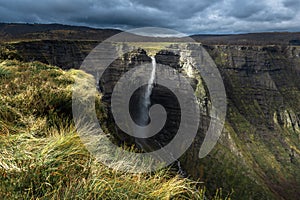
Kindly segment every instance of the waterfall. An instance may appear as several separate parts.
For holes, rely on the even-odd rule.
[[[156,61],[154,57],[151,57],[152,61],[152,68],[151,75],[148,82],[147,87],[142,97],[140,104],[139,114],[139,118],[138,120],[140,125],[144,126],[148,124],[149,122],[149,118],[148,114],[150,105],[151,105],[151,101],[150,97],[152,93],[153,85],[155,79],[156,65]],[[139,133],[142,134],[146,134],[144,133]]]
[[[151,57],[152,61],[152,68],[151,75],[148,81],[147,87],[141,99],[139,111],[139,118],[138,120],[140,125],[147,125],[149,122],[149,115],[148,117],[149,108],[151,105],[151,100],[150,98],[152,93],[153,85],[155,79],[156,67],[156,62],[155,57]],[[183,176],[185,176],[185,172],[184,171],[181,167],[180,161],[174,158],[175,157],[171,154],[173,153],[168,153],[172,159],[173,157],[176,163],[177,163],[178,173],[179,174]],[[149,145],[146,144],[144,139],[136,139],[135,141],[138,146],[143,149],[144,148]],[[158,146],[166,152],[166,151],[162,145],[161,146],[160,142],[154,139],[153,143],[154,142],[157,143]],[[140,134],[147,134],[145,133],[137,133]]]
[[[139,125],[144,126],[148,124],[149,122],[149,117],[148,112],[149,114],[149,108],[151,105],[151,99],[150,99],[152,92],[154,82],[155,78],[156,68],[156,62],[155,57],[151,57],[152,61],[152,69],[150,78],[149,78],[147,86],[142,96],[141,95],[141,99],[139,107],[139,114],[138,119]],[[168,154],[169,154],[172,159],[176,162],[177,166],[178,172],[181,176],[186,177],[186,173],[185,172],[181,167],[180,161],[174,158],[173,154],[169,152],[167,152],[160,142],[155,139],[152,142],[156,143],[160,148]],[[142,149],[149,147],[149,146],[145,141],[147,140],[139,138],[141,139],[135,138],[135,143]],[[137,133],[141,135],[146,135],[146,133]]]
[[[150,99],[153,87],[154,79],[155,79],[156,65],[156,61],[154,57],[151,57],[152,61],[152,69],[151,74],[149,78],[147,86],[142,95],[140,98],[139,104],[138,107],[139,108],[138,111],[137,121],[140,126],[146,126],[149,122],[149,108],[151,105],[151,99]],[[143,149],[147,146],[148,146],[145,141],[147,140],[141,138],[137,138],[136,137],[135,142],[141,149]],[[148,134],[145,132],[136,132],[136,135],[146,136]]]
[[[151,102],[150,97],[152,92],[154,80],[155,78],[156,66],[156,62],[155,57],[151,57],[152,61],[152,70],[150,78],[148,82],[147,89],[145,94],[145,98],[143,104],[144,102],[145,107],[149,108],[150,104],[151,106]]]

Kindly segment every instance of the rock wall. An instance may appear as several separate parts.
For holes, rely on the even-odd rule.
[[[211,156],[197,162],[193,158],[187,159],[196,162],[194,165],[196,170],[191,170],[190,174],[194,174],[197,178],[202,175],[208,182],[221,182],[229,187],[240,184],[241,190],[234,192],[241,196],[249,196],[259,199],[262,191],[271,194],[271,198],[296,199],[299,194],[300,181],[299,138],[300,98],[300,70],[299,47],[293,46],[230,46],[221,45],[205,47],[216,63],[223,77],[228,99],[227,123],[219,145],[215,149]],[[203,164],[203,173],[196,169]],[[239,180],[245,180],[244,186]],[[215,172],[215,176],[208,175]]]
[[[220,140],[212,152],[202,160],[197,157],[210,120],[209,111],[210,107],[208,94],[204,81],[193,73],[193,66],[185,65],[184,58],[166,51],[161,51],[155,56],[158,64],[168,65],[182,73],[187,77],[195,90],[198,98],[202,118],[197,137],[190,148],[180,159],[182,166],[189,176],[204,182],[213,195],[213,189],[223,187],[223,193],[231,193],[233,188],[232,198],[242,199],[297,199],[300,195],[300,130],[300,46],[263,45],[265,46],[243,45],[206,45],[205,48],[214,60],[220,70],[225,86],[228,99],[228,109],[225,127]],[[27,42],[11,43],[7,48],[14,49],[26,61],[38,60],[42,62],[59,66],[66,69],[79,67],[84,58],[97,43],[90,41],[83,42],[67,41],[38,41],[34,42]],[[127,54],[113,62],[102,78],[100,83],[104,101],[109,104],[114,85],[122,74],[139,64],[152,62],[150,58],[144,50],[139,50]],[[152,101],[166,106],[171,117],[164,130],[153,139],[158,140],[163,144],[168,143],[173,136],[174,131],[178,128],[180,109],[171,93],[165,88],[157,86],[153,91]],[[113,119],[110,115],[111,121],[107,123],[110,129],[115,135],[120,143],[125,142],[130,144],[134,143],[134,139],[121,131],[113,125]],[[139,96],[138,92],[134,95]]]

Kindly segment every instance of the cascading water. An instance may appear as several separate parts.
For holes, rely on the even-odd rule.
[[[150,98],[152,92],[154,80],[155,78],[156,66],[156,62],[155,57],[151,57],[152,61],[152,69],[151,76],[148,82],[147,89],[145,95],[145,106],[149,107],[151,103]]]
[[[155,57],[151,57],[152,61],[152,69],[150,77],[146,88],[143,93],[139,102],[137,121],[140,126],[146,126],[149,122],[149,117],[148,112],[149,114],[149,108],[151,105],[151,99],[150,99],[153,87],[153,85],[155,78],[156,66],[156,62]],[[147,144],[145,143],[145,139],[140,138],[136,138],[135,141],[136,144],[142,149],[144,149]],[[147,134],[147,132],[137,132],[136,135],[144,136],[144,138]]]
[[[150,97],[152,93],[153,85],[155,79],[156,65],[156,61],[154,57],[151,57],[152,61],[152,68],[151,75],[148,82],[147,87],[141,99],[139,110],[139,114],[138,121],[139,125],[144,126],[146,126],[149,122],[149,118],[148,114],[151,103]],[[145,133],[138,133],[141,134],[147,134]]]
[[[151,99],[150,99],[152,92],[156,71],[156,62],[155,57],[151,57],[152,61],[152,68],[151,75],[148,82],[145,92],[144,92],[140,102],[139,109],[138,123],[142,126],[146,126],[149,122],[149,117],[148,112],[149,114],[149,108],[151,105]],[[145,139],[136,139],[135,141],[138,146],[142,149],[146,146],[149,146],[145,143]],[[186,176],[186,174],[182,168],[181,169],[180,161],[176,159],[174,159],[177,164],[178,172],[181,176]],[[164,147],[160,144],[160,142],[155,139],[152,142],[156,143],[160,147],[165,151]],[[141,133],[136,134],[145,136],[148,134],[145,132]],[[175,157],[171,154],[173,153],[167,153],[171,156],[170,157],[174,158]]]

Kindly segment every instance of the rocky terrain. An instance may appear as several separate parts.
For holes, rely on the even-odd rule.
[[[222,76],[227,94],[228,108],[225,127],[217,145],[211,153],[203,159],[198,158],[199,150],[210,119],[209,110],[209,103],[200,103],[202,120],[196,139],[187,152],[180,158],[180,162],[187,175],[193,179],[205,182],[209,191],[213,191],[217,188],[223,188],[223,193],[232,193],[232,199],[297,199],[300,195],[300,70],[300,45],[298,47],[299,33],[272,33],[268,34],[255,34],[228,36],[192,36],[198,41],[202,42],[203,46],[214,60]],[[23,61],[31,61],[35,60],[60,67],[64,69],[78,68],[85,57],[101,40],[92,40],[74,38],[44,39],[38,41],[10,41],[1,43],[1,59],[17,59]],[[141,49],[125,55],[112,63],[109,69],[105,74],[100,85],[104,96],[103,100],[108,103],[114,85],[120,76],[129,69],[139,64],[152,62],[145,50]],[[188,76],[188,70],[193,69],[193,66],[188,67],[181,62],[186,58],[163,49],[155,55],[158,64],[165,64],[181,72],[187,76],[194,87],[202,92],[196,93],[198,98],[204,100],[210,98],[205,85],[198,76]],[[169,111],[174,118],[168,124],[155,140],[160,140],[161,144],[165,144],[173,137],[172,133],[179,127],[176,118],[180,113],[178,106],[168,91],[158,86],[153,90],[152,101],[169,106]],[[108,125],[113,134],[122,142],[133,143],[133,139],[115,128],[111,115]],[[23,36],[14,36],[14,38],[23,38]],[[42,29],[38,34],[45,33]],[[7,37],[11,40],[12,36]]]
[[[279,46],[269,45],[265,46],[225,45],[204,46],[216,63],[223,77],[228,99],[228,111],[225,128],[218,145],[208,157],[199,160],[197,156],[204,136],[203,134],[208,127],[209,121],[208,106],[202,103],[201,122],[197,137],[192,146],[180,160],[181,164],[188,175],[203,180],[212,188],[221,187],[229,193],[232,187],[234,191],[233,196],[259,199],[263,197],[267,199],[295,199],[299,196],[300,164],[299,137],[300,131],[299,126],[300,98],[299,85],[299,56],[300,48],[296,46]],[[155,87],[152,99],[153,103],[159,103],[165,106],[173,116],[180,116],[180,109],[168,91],[163,88]],[[166,51],[160,51],[156,56],[157,63],[168,65],[186,74],[187,70],[180,62],[180,56]],[[171,135],[178,129],[179,120],[171,116],[172,125],[168,124],[150,143],[158,140],[164,145],[175,135]],[[142,60],[149,62],[149,58],[145,57],[146,52],[142,51],[137,54],[133,54],[125,60],[131,61]],[[110,67],[115,70],[125,71],[129,69],[131,65],[118,62]],[[129,143],[134,141],[121,132],[117,132],[118,137],[122,135],[120,139]],[[202,82],[196,77],[191,77],[191,84]],[[109,95],[112,90],[113,84],[103,91]],[[117,80],[116,75],[109,80]],[[202,94],[199,98],[205,99]],[[120,69],[120,65],[126,67]]]
[[[223,77],[228,99],[227,123],[219,145],[211,156],[194,163],[194,169],[190,172],[199,178],[201,170],[197,170],[197,166],[203,165],[203,176],[209,178],[207,171],[209,170],[216,175],[216,182],[226,182],[229,186],[245,184],[242,196],[249,195],[258,199],[266,193],[274,194],[273,198],[296,199],[299,195],[299,157],[299,107],[299,84],[300,78],[299,69],[299,46],[294,46],[268,45],[264,46],[244,45],[216,45],[205,47],[215,61]],[[263,193],[251,193],[259,189]]]

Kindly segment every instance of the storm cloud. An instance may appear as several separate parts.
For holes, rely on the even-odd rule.
[[[159,0],[104,0],[100,1],[94,0],[46,0],[42,1],[26,0],[14,0],[8,1],[0,0],[0,21],[5,22],[49,23],[57,23],[98,27],[126,29],[149,26],[154,26],[170,28],[189,34],[194,33],[232,33],[251,32],[274,31],[300,31],[300,5],[299,0],[238,0],[167,0],[163,1]]]

